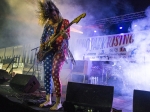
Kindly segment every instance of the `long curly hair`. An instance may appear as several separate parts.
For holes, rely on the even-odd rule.
[[[55,11],[56,11],[59,16],[60,19],[62,19],[62,18],[61,14],[59,10],[54,3],[50,0],[51,1],[47,1],[43,3],[44,2],[38,1],[38,12],[37,10],[38,14],[39,22],[42,26],[43,25],[49,20],[49,22],[52,18],[52,12]]]

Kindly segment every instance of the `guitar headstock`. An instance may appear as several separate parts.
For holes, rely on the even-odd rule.
[[[77,23],[83,18],[86,16],[86,13],[84,13],[80,15],[71,22],[73,23]]]

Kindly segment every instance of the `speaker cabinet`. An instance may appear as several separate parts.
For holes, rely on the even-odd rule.
[[[40,84],[36,78],[35,76],[31,75],[17,74],[16,74],[10,82],[10,85],[13,90],[20,93],[33,93],[34,92],[39,88]]]
[[[133,100],[133,112],[150,112],[150,91],[135,90],[134,89]]]
[[[100,112],[110,112],[112,107],[113,97],[114,88],[115,87],[111,86],[95,85],[82,83],[68,82],[66,97],[66,101],[65,102],[80,106],[88,107],[92,108],[96,108],[100,110]]]
[[[9,75],[9,74],[6,70],[0,69],[0,84],[2,84],[2,83],[7,81],[11,79],[11,75]]]

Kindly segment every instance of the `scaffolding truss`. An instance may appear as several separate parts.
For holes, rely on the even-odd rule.
[[[146,11],[142,11],[140,12],[132,13],[124,15],[112,17],[98,20],[94,22],[94,25],[99,25],[97,26],[102,25],[104,25],[109,23],[110,24],[116,24],[124,22],[130,22],[134,20],[139,19],[146,17],[145,12]]]

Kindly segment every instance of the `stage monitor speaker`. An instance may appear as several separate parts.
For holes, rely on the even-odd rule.
[[[133,112],[150,112],[150,91],[135,90],[134,89],[133,98]]]
[[[0,69],[0,84],[7,81],[11,79],[11,76],[6,70]]]
[[[34,92],[39,88],[40,84],[34,75],[28,75],[20,74],[16,74],[10,82],[10,85],[13,90],[19,93],[33,93]]]
[[[82,106],[86,107],[95,108],[99,110],[101,111],[99,112],[110,112],[112,107],[113,98],[114,88],[113,86],[109,86],[97,85],[81,83],[69,82],[68,83],[66,97],[66,101],[64,102],[70,103],[74,105]]]

